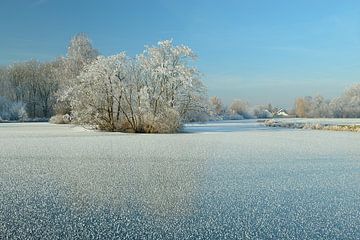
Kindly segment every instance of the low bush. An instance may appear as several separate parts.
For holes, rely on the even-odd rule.
[[[23,121],[27,120],[27,114],[25,108],[25,104],[21,102],[13,102],[3,97],[0,97],[0,117],[1,121]]]
[[[49,122],[55,124],[69,124],[71,121],[71,116],[68,114],[63,115],[59,114],[56,115],[50,118]]]

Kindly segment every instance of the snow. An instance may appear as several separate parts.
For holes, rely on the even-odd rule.
[[[286,123],[300,123],[319,124],[340,125],[349,125],[360,124],[360,118],[282,118],[280,119],[276,119],[276,121],[278,121]]]
[[[269,127],[280,127],[284,128],[303,129],[321,130],[342,131],[347,131],[360,132],[360,119],[298,119],[269,119],[264,122],[265,125]]]
[[[179,134],[131,134],[84,131],[70,125],[55,125],[44,123],[0,124],[0,239],[228,239],[358,239],[360,235],[360,147],[360,134],[350,132],[310,131],[267,128],[253,120],[245,121],[214,122],[206,124],[192,124],[185,127],[184,132]]]
[[[274,115],[286,117],[289,116],[285,111],[284,109],[281,109]]]

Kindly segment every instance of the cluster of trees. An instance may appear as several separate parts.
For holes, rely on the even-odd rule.
[[[68,52],[66,57],[61,57],[49,62],[41,62],[34,60],[12,64],[6,67],[0,68],[0,97],[2,100],[0,103],[0,117],[4,120],[24,120],[28,118],[35,120],[48,119],[53,115],[64,111],[70,113],[69,105],[66,105],[67,109],[65,111],[63,105],[57,103],[62,89],[77,77],[87,63],[95,59],[97,55],[97,51],[92,48],[90,40],[83,34],[79,34],[72,39],[68,48]],[[16,111],[13,109],[22,109]]]
[[[58,123],[71,122],[95,126],[101,129],[111,131],[152,132],[173,132],[178,130],[184,122],[227,119],[271,118],[279,112],[280,108],[272,107],[271,104],[251,107],[248,102],[237,99],[226,107],[219,97],[214,96],[208,100],[206,96],[206,89],[201,80],[199,72],[189,63],[197,57],[190,48],[182,45],[175,47],[171,41],[163,41],[152,47],[146,47],[142,53],[133,58],[128,57],[124,52],[109,57],[101,56],[93,46],[89,38],[83,34],[79,34],[70,40],[66,56],[47,62],[41,62],[34,60],[13,64],[6,67],[0,67],[0,120],[48,119],[52,116],[51,121]],[[348,89],[339,97],[329,100],[325,99],[321,96],[297,98],[295,102],[294,114],[298,117],[342,117],[360,117],[360,83]]]
[[[0,108],[2,109],[1,118],[15,120],[24,118],[24,114],[19,114],[18,116],[14,115],[14,112],[11,113],[11,109],[16,108],[23,108],[26,112],[28,117],[33,118],[46,118],[50,116],[52,112],[52,105],[54,101],[53,95],[57,88],[57,83],[54,77],[53,68],[53,63],[42,63],[35,61],[29,61],[27,62],[14,64],[5,68],[0,69],[0,97],[3,99],[0,104]]]
[[[210,97],[209,108],[209,113],[210,119],[216,120],[220,119],[231,120],[236,120],[256,118],[270,118],[274,116],[281,108],[274,107],[270,104],[266,105],[258,105],[251,108],[250,104],[246,101],[238,99],[233,100],[228,106],[224,105],[221,99],[216,96]]]
[[[190,48],[182,45],[174,46],[171,40],[159,42],[157,46],[145,48],[144,52],[131,59],[123,52],[110,57],[100,56],[98,51],[94,48],[86,35],[78,34],[70,42],[66,57],[62,57],[50,62],[41,63],[35,60],[14,64],[0,70],[0,116],[3,120],[46,119],[53,116],[50,121],[57,123],[65,123],[71,121],[75,123],[94,126],[103,130],[157,133],[162,132],[176,132],[184,122],[204,118],[207,112],[206,88],[200,79],[200,75],[196,68],[190,66],[190,60],[194,60],[196,56]]]
[[[329,100],[319,95],[314,97],[309,96],[296,99],[295,104],[295,113],[297,117],[308,118],[360,118],[360,84],[355,84],[348,89],[344,91],[342,95],[333,99]]]
[[[154,47],[148,47],[135,58],[128,58],[124,52],[108,57],[99,57],[90,64],[86,66],[77,79],[77,83],[68,86],[62,99],[70,102],[76,122],[98,126],[101,129],[112,131],[124,131],[154,133],[162,133],[175,132],[181,127],[182,123],[206,112],[206,90],[199,77],[198,71],[188,65],[189,60],[195,58],[194,53],[186,46],[174,46],[171,41],[161,41]]]
[[[313,96],[300,97],[295,100],[294,108],[288,111],[278,107],[274,107],[270,104],[264,105],[251,106],[247,101],[237,99],[232,101],[228,106],[224,105],[221,99],[215,96],[211,97],[209,103],[209,115],[211,120],[236,119],[264,118],[281,117],[317,118],[360,118],[360,84],[356,84],[345,90],[341,96],[331,99],[325,99],[322,95]]]

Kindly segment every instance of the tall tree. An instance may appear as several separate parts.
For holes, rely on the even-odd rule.
[[[91,40],[83,32],[74,36],[71,40],[68,47],[67,56],[64,58],[59,58],[57,61],[58,66],[57,70],[57,76],[59,84],[59,89],[56,94],[56,101],[55,112],[62,115],[65,114],[69,114],[71,111],[70,100],[63,97],[68,95],[67,92],[73,87],[78,84],[78,78],[80,74],[85,68],[86,66],[90,64],[96,59],[99,54],[97,50],[93,46]]]

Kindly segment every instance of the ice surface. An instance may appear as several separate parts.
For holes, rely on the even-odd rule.
[[[36,124],[0,124],[0,239],[307,239],[360,239],[360,137],[359,133],[265,128],[254,121],[240,121],[191,125],[187,126],[182,134],[161,134],[153,135],[93,132],[66,125]]]

